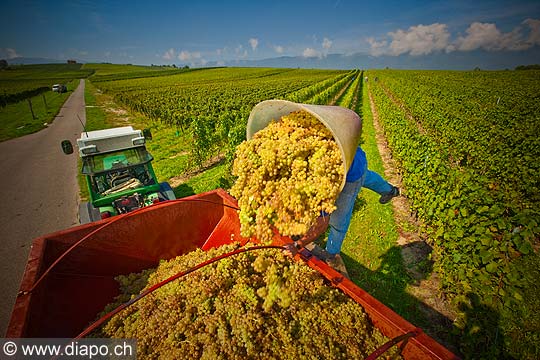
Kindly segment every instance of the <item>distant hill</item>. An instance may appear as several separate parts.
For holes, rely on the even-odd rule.
[[[321,57],[312,57],[308,58],[301,56],[292,57],[288,56],[258,60],[245,60],[229,61],[224,64],[228,66],[266,67],[305,68],[338,69],[352,69],[356,68],[365,69],[385,68],[406,69],[460,70],[471,70],[478,68],[485,70],[496,70],[513,69],[518,65],[540,63],[540,47],[536,47],[527,51],[497,52],[492,52],[480,50],[467,52],[457,51],[449,53],[440,53],[418,56],[405,55],[395,56],[385,55],[376,57],[365,53],[357,53],[349,55],[339,54],[331,54]],[[210,62],[206,66],[216,66],[217,62]]]
[[[35,58],[19,57],[15,57],[17,58],[7,59],[8,64],[11,65],[29,65],[40,64],[61,63],[65,63],[68,61],[66,60],[51,59],[43,58]]]
[[[466,52],[461,50],[448,53],[442,52],[426,55],[416,56],[408,55],[392,56],[388,55],[374,56],[367,53],[341,54],[330,54],[319,57],[285,56],[256,60],[233,60],[224,62],[210,61],[204,67],[217,67],[221,66],[246,67],[305,68],[328,69],[379,69],[383,68],[410,69],[457,70],[472,70],[476,68],[483,70],[495,70],[514,69],[518,66],[525,66],[540,63],[540,45],[524,51],[491,51],[479,50]],[[31,64],[65,63],[67,60],[19,57],[7,60],[10,65],[22,64],[26,65]],[[76,59],[79,64],[88,62]],[[186,64],[176,64],[182,67]]]

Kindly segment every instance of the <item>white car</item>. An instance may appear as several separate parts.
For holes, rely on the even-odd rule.
[[[62,93],[67,92],[67,87],[63,84],[54,84],[52,87],[52,91],[55,92]]]

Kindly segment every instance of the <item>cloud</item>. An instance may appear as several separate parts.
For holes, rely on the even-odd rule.
[[[220,49],[216,49],[216,52],[217,56],[222,56],[224,54],[225,50],[225,49],[218,48]]]
[[[255,51],[257,49],[258,43],[259,42],[257,38],[250,38],[249,41],[249,43],[253,51]]]
[[[394,32],[390,32],[389,35],[392,39],[389,45],[389,53],[392,55],[400,55],[405,53],[409,53],[412,55],[426,55],[436,51],[444,50],[449,44],[450,35],[445,24],[436,23],[431,25],[419,25],[410,27],[408,30],[398,30]]]
[[[366,39],[367,41],[370,45],[371,49],[370,51],[371,55],[376,56],[384,55],[387,50],[387,47],[388,43],[386,40],[378,41],[376,40],[372,37]]]
[[[456,50],[467,51],[482,49],[489,51],[515,51],[526,50],[532,47],[540,44],[540,20],[527,18],[522,24],[528,26],[528,35],[526,35],[527,31],[524,26],[518,26],[510,32],[504,33],[499,30],[495,24],[487,23],[482,23],[476,22],[470,25],[466,31],[466,35],[458,37],[455,43]]]
[[[281,54],[284,52],[284,48],[282,46],[276,45],[277,46],[273,46],[273,48],[276,53]]]
[[[242,58],[247,58],[248,54],[248,51],[244,49],[244,48],[241,44],[237,46],[234,51],[235,51],[235,53],[238,57],[244,59]]]
[[[178,59],[182,61],[192,61],[196,60],[201,59],[201,53],[199,52],[193,52],[185,51],[181,51],[178,56]]]
[[[481,49],[489,51],[514,51],[525,50],[536,45],[540,45],[540,19],[526,19],[520,26],[509,32],[505,33],[499,30],[495,24],[474,22],[467,28],[464,35],[460,35],[453,42],[446,24],[435,23],[430,25],[422,25],[412,26],[406,30],[399,29],[393,32],[389,32],[387,37],[382,39],[368,38],[366,40],[370,46],[370,53],[375,56],[386,55],[398,56],[404,54],[409,54],[415,56],[429,54],[442,51],[448,52],[455,51],[471,51]],[[528,29],[528,37],[524,36],[525,25]]]
[[[529,35],[526,42],[532,46],[536,45],[540,45],[540,19],[532,19],[528,18],[522,23],[528,25],[530,30]]]
[[[7,59],[13,59],[21,56],[22,55],[18,54],[16,50],[12,48],[2,48],[4,49],[0,49],[0,53],[2,57],[7,57]]]
[[[306,48],[303,52],[303,57],[310,58],[319,57],[321,56],[320,52],[312,48]]]
[[[171,48],[165,52],[162,56],[163,59],[167,60],[171,60],[175,58],[176,57],[175,52],[176,51],[172,48]]]
[[[327,50],[331,48],[333,42],[327,38],[325,37],[323,40],[322,47]]]
[[[507,33],[503,33],[497,28],[495,24],[474,22],[466,31],[467,36],[459,36],[455,43],[455,49],[459,51],[470,51],[478,49],[482,49],[490,51],[507,50],[524,50],[530,46],[523,41],[521,32],[519,28],[514,29],[512,32]]]

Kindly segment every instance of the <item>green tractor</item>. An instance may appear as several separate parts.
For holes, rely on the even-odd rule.
[[[103,219],[128,212],[163,201],[175,199],[174,192],[167,182],[158,182],[151,163],[153,158],[145,148],[146,138],[151,139],[150,131],[135,130],[130,126],[102,130],[83,132],[80,139],[76,140],[82,162],[82,173],[85,175],[90,196],[90,201],[79,204],[79,219],[82,224]],[[73,146],[69,140],[64,140],[61,145],[65,154],[73,154]]]

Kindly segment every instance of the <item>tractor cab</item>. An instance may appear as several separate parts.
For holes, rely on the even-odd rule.
[[[153,158],[145,147],[146,139],[152,137],[148,131],[144,133],[139,130],[135,130],[130,126],[81,133],[81,138],[76,140],[82,162],[82,173],[86,178],[91,202],[80,204],[79,215],[82,223],[93,221],[124,213],[165,200],[175,199],[174,194],[168,183],[159,183],[154,172],[151,162]],[[65,153],[73,152],[70,142],[63,141],[62,146]]]

